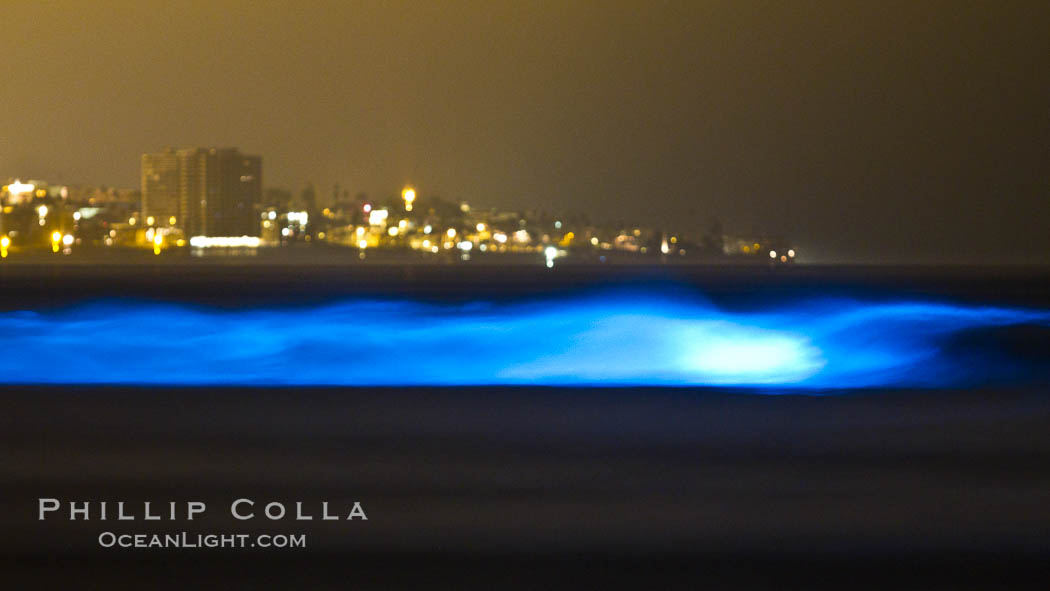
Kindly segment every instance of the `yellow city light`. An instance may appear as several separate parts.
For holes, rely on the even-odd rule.
[[[13,196],[19,196],[23,194],[33,192],[35,189],[35,185],[28,183],[22,183],[16,180],[14,183],[9,184],[6,188],[9,194]]]
[[[169,220],[169,225],[173,226],[176,225],[176,217],[174,216],[170,216],[168,222]]]
[[[412,211],[414,202],[416,197],[416,191],[411,187],[405,187],[402,192],[402,197],[405,203],[405,211]]]
[[[150,226],[154,225],[155,221],[155,220],[154,216],[148,216],[146,220],[146,224]]]

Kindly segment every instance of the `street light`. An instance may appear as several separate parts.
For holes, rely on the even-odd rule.
[[[405,203],[405,211],[412,211],[414,202],[416,198],[416,191],[411,187],[405,187],[402,192],[402,197]]]

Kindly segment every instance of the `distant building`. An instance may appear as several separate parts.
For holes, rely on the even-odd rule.
[[[180,179],[179,159],[175,150],[170,147],[159,153],[143,154],[141,160],[141,215],[144,220],[153,218],[156,225],[164,226],[173,225],[177,226],[179,221]]]
[[[170,217],[176,218],[176,225],[188,236],[258,236],[259,228],[256,207],[262,199],[261,157],[241,154],[236,148],[188,148],[143,155],[143,217],[154,216],[160,225],[162,214],[165,224]],[[157,208],[171,201],[171,192],[167,190],[177,173],[177,196],[175,210],[162,212]],[[172,166],[176,170],[176,174],[171,173]]]

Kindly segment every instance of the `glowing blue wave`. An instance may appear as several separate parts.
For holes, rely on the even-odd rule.
[[[9,383],[365,385],[708,385],[831,388],[878,386],[957,386],[982,381],[1017,378],[1001,368],[1017,368],[991,348],[959,349],[952,342],[973,331],[1024,326],[1043,330],[1050,325],[1050,311],[912,302],[869,304],[846,300],[824,300],[747,312],[729,312],[693,298],[668,298],[649,292],[621,293],[542,303],[438,305],[399,300],[354,300],[311,308],[254,309],[227,311],[143,302],[113,301],[89,304],[61,311],[0,313],[3,352],[0,356],[0,382]]]

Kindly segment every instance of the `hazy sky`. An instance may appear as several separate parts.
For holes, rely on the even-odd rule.
[[[717,215],[729,230],[764,230],[792,237],[813,260],[1050,260],[1050,2],[823,1],[549,2],[456,1],[360,2],[2,0],[3,35],[0,44],[0,175],[136,187],[140,154],[167,146],[234,146],[263,156],[265,185],[300,190],[310,179],[326,197],[334,183],[381,198],[412,182],[420,191],[488,206],[541,206],[554,211],[583,210],[608,218],[634,217],[687,230]]]

